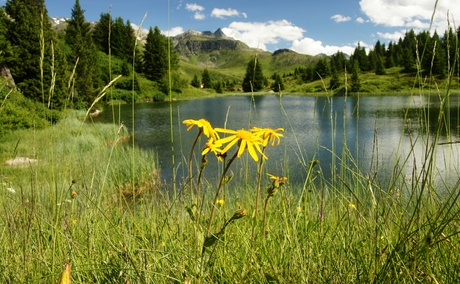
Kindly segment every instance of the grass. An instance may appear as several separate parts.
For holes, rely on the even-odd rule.
[[[446,121],[443,110],[439,114],[437,135],[428,138],[426,133],[402,133],[425,145],[423,162],[409,174],[399,170],[413,161],[412,151],[406,157],[396,154],[393,171],[386,181],[379,180],[378,145],[373,143],[374,153],[369,172],[363,172],[345,143],[341,154],[329,149],[334,158],[331,168],[335,173],[331,179],[324,178],[315,159],[303,164],[307,177],[302,185],[291,185],[289,181],[278,187],[262,178],[262,193],[258,200],[257,176],[246,180],[233,180],[223,172],[221,195],[216,184],[198,181],[206,167],[224,167],[205,161],[193,168],[194,186],[202,185],[199,204],[188,194],[189,184],[161,184],[157,159],[154,153],[128,146],[122,141],[131,139],[123,125],[83,122],[84,112],[71,111],[57,123],[46,128],[9,131],[0,137],[0,162],[15,157],[29,157],[37,159],[39,163],[16,167],[0,166],[0,281],[4,283],[56,283],[67,262],[71,265],[71,278],[78,283],[418,283],[456,283],[460,281],[459,247],[460,185],[458,181],[441,189],[435,185],[438,175],[434,158],[440,132]],[[316,92],[324,92],[322,84],[315,82],[287,90],[294,93],[308,87]],[[194,89],[176,94],[185,98],[208,95],[207,91]],[[258,165],[252,158],[243,155],[242,172]],[[380,79],[368,74],[363,76],[364,86],[378,86],[372,81]],[[289,128],[289,115],[280,103],[284,127]],[[449,85],[440,83],[447,86],[441,109],[449,103]],[[417,121],[422,127],[427,123],[422,109]],[[439,177],[458,180],[457,169],[453,168],[449,177]],[[390,82],[388,86],[410,81],[402,77],[400,82]],[[453,144],[449,144],[451,152],[459,150]],[[235,160],[237,152],[231,149],[229,153]],[[259,163],[259,173],[263,173],[263,162]],[[265,207],[256,209],[266,199]],[[418,85],[421,94],[427,90]],[[192,145],[182,145],[184,149]],[[453,159],[453,154],[445,160]]]

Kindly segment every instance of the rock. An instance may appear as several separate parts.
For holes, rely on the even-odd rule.
[[[10,70],[6,64],[2,63],[0,63],[0,75],[7,80],[6,83],[7,86],[11,86],[15,89],[13,90],[16,91],[15,84],[14,80],[11,74]]]
[[[28,165],[35,164],[39,161],[36,159],[30,159],[26,157],[15,157],[17,158],[9,159],[5,162],[5,165],[10,166],[23,166]]]
[[[100,110],[95,110],[94,112],[89,114],[90,117],[94,117],[98,116],[101,112]]]

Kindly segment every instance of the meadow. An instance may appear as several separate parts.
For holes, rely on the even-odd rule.
[[[378,144],[373,144],[376,154],[369,170],[361,169],[347,146],[340,152],[328,148],[334,158],[331,165],[323,165],[313,157],[302,165],[307,177],[301,185],[291,185],[289,176],[283,177],[281,171],[263,175],[265,164],[272,163],[269,148],[283,138],[283,129],[264,128],[248,131],[213,128],[205,118],[181,118],[200,139],[209,141],[200,155],[193,155],[195,145],[182,145],[185,155],[189,176],[166,185],[162,182],[156,153],[137,148],[132,133],[128,133],[120,120],[110,124],[94,123],[89,115],[95,103],[86,111],[65,111],[59,121],[43,120],[47,127],[8,131],[0,137],[0,282],[5,283],[70,283],[70,278],[75,283],[454,283],[460,282],[459,239],[460,192],[457,168],[453,168],[448,177],[439,175],[434,157],[439,147],[439,134],[448,121],[443,108],[448,106],[453,75],[449,75],[445,89],[436,93],[441,99],[441,110],[438,115],[436,135],[428,137],[421,126],[419,133],[409,133],[416,143],[424,143],[425,149],[421,168],[412,153],[406,156],[396,155],[391,176],[383,182],[379,177]],[[245,169],[256,168],[258,173],[243,182],[234,179],[228,169],[236,159],[244,159]],[[18,167],[7,166],[2,162],[16,157],[29,157],[38,161]],[[218,167],[220,174],[216,183],[207,181],[206,169],[210,167]],[[329,180],[323,177],[320,165],[331,168],[334,174]],[[405,173],[400,166],[413,163],[413,171]],[[452,152],[457,151],[456,141],[447,144]],[[418,95],[426,90],[420,87],[409,95]],[[282,127],[289,128],[288,112]],[[418,123],[426,123],[422,110]],[[175,126],[176,118],[171,117],[171,128]],[[450,164],[450,157],[446,155],[444,163]],[[441,178],[442,188],[435,182]],[[452,187],[447,179],[456,181]]]

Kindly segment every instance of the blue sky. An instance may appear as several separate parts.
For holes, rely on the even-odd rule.
[[[169,27],[171,36],[190,29],[201,31],[214,31],[220,27],[227,35],[242,41],[252,47],[258,47],[264,50],[273,51],[282,48],[289,48],[301,53],[313,55],[324,53],[330,55],[340,50],[350,54],[359,42],[363,47],[372,47],[378,39],[384,44],[391,40],[396,41],[403,36],[405,31],[412,28],[417,32],[429,29],[431,17],[433,13],[436,1],[432,0],[372,0],[338,1],[334,0],[316,1],[306,0],[302,1],[282,0],[236,0],[230,1],[208,0],[170,0],[169,5]],[[141,23],[143,16],[147,13],[142,29],[157,26],[166,33],[168,29],[168,0],[143,1],[139,0],[80,0],[80,5],[86,10],[85,15],[87,21],[98,21],[101,13],[109,12],[110,5],[113,17],[121,17],[137,25]],[[449,9],[451,25],[460,23],[460,6],[457,0],[439,0],[437,7],[433,26],[441,35],[447,27],[447,12]],[[49,16],[70,17],[75,0],[45,0]],[[0,0],[0,4],[6,1]]]

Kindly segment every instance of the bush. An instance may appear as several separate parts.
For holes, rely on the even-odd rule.
[[[0,135],[1,135],[11,130],[34,128],[44,128],[48,124],[57,122],[61,117],[62,114],[56,110],[49,110],[42,104],[26,98],[19,92],[11,92],[5,102],[2,109],[0,111]],[[0,98],[2,102],[7,93],[2,92]]]
[[[112,92],[112,96],[113,100],[120,100],[128,103],[132,103],[133,101],[133,96],[132,91],[130,91],[122,89],[113,89]],[[138,101],[139,99],[139,94],[136,92],[134,92],[134,102]],[[107,95],[110,100],[110,92],[109,91]]]

